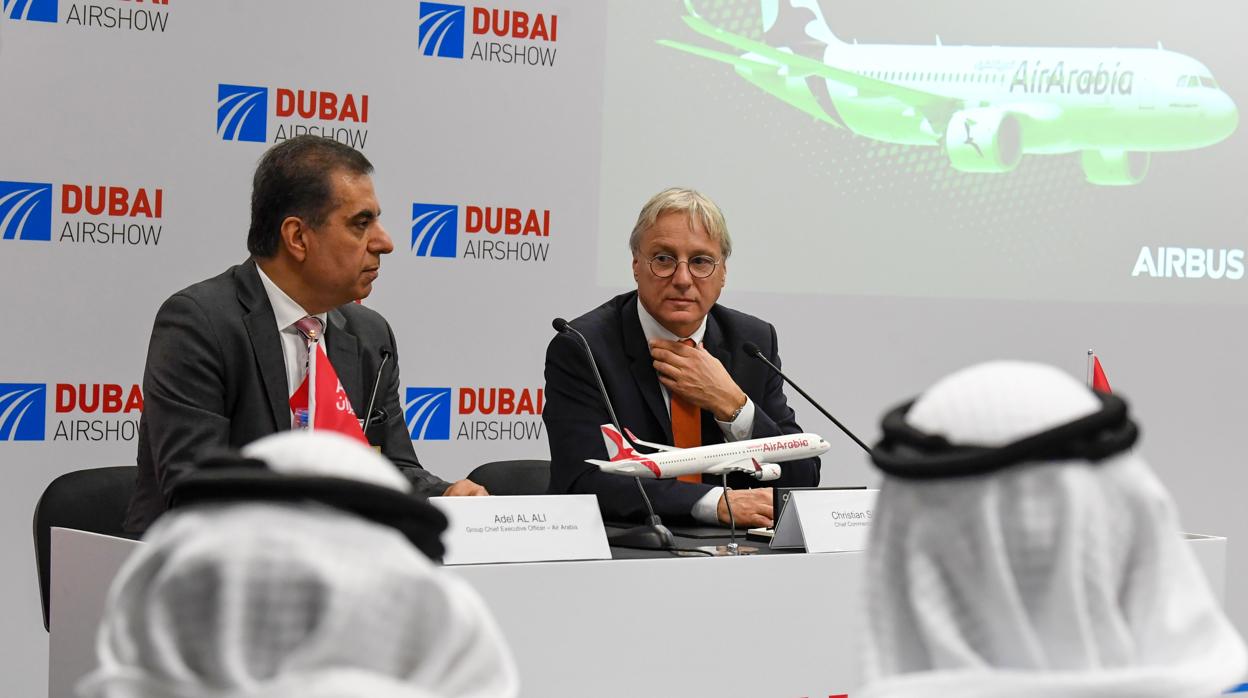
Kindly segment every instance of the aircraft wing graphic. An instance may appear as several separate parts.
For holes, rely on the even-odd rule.
[[[784,84],[786,77],[782,72],[783,67],[775,63],[758,60],[745,56],[737,56],[680,42],[663,39],[656,42],[661,45],[702,57],[730,64],[740,73],[749,76],[753,82],[778,98],[805,113],[838,129],[845,128],[837,119],[830,117],[814,98],[807,93],[789,90],[771,89],[769,85]]]
[[[919,110],[941,112],[956,110],[961,105],[959,100],[868,77],[802,56],[779,50],[767,44],[723,30],[696,16],[686,15],[682,20],[696,32],[713,40],[772,62],[776,71],[783,70],[788,76],[798,78],[815,76],[854,88],[863,96],[889,97]],[[660,44],[697,55],[737,65],[744,60],[752,67],[764,66],[768,63],[745,56],[737,57],[677,42],[659,40]]]

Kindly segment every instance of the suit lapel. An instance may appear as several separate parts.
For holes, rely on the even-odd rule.
[[[703,336],[703,344],[707,351],[718,359],[730,375],[733,375],[732,355],[730,348],[726,346],[723,332],[713,314],[708,314],[706,330]]]
[[[336,373],[357,415],[361,415],[362,411],[366,406],[361,402],[362,392],[358,343],[357,337],[347,330],[345,318],[337,309],[329,311],[327,317],[330,328],[326,333],[327,352]]]
[[[667,405],[664,402],[648,345],[638,317],[637,298],[635,294],[622,308],[622,329],[626,353],[630,360],[630,370],[638,388],[646,404],[664,430],[665,443],[672,443],[671,423]]]
[[[244,322],[256,360],[258,369],[269,404],[275,430],[289,429],[291,423],[289,395],[294,389],[287,385],[286,369],[274,313],[258,274],[254,260],[248,260],[235,275],[238,287],[238,298],[245,311]]]

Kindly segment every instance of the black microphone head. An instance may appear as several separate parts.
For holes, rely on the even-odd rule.
[[[762,355],[761,349],[754,343],[746,341],[742,346],[747,355],[754,357],[758,357]]]
[[[563,318],[560,317],[553,319],[552,324],[553,328],[558,332],[563,332],[569,325],[568,321]]]

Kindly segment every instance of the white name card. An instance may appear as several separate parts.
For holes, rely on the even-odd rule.
[[[596,497],[592,495],[542,495],[538,496],[435,497],[428,500],[448,517],[449,525],[442,538],[446,548],[443,564],[450,565],[513,562],[607,559],[611,557]]]
[[[811,553],[857,551],[865,549],[878,490],[849,489],[845,490],[796,490],[790,493],[790,500],[781,513],[771,544],[771,548],[791,548],[804,547]]]

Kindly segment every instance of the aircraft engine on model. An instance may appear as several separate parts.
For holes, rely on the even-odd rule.
[[[754,472],[754,477],[761,481],[769,481],[777,479],[781,476],[781,468],[778,464],[770,463],[759,463],[761,470]]]
[[[990,108],[973,108],[954,113],[947,127],[945,137],[945,146],[952,166],[959,171],[1000,173],[1012,171],[1021,162],[1022,150],[1022,131],[1019,119],[1010,113]]]
[[[1088,182],[1099,185],[1123,186],[1136,184],[1142,181],[1148,170],[1150,162],[1150,152],[1132,152],[1117,150],[1089,150],[1083,152],[1081,156],[1082,167]]]

